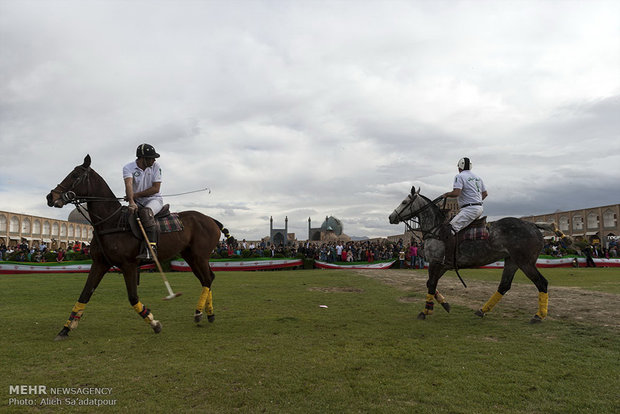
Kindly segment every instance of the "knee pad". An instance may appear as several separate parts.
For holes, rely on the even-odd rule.
[[[144,227],[152,227],[156,224],[155,221],[153,212],[150,208],[146,207],[144,208],[140,208],[138,212],[140,219],[142,222]]]

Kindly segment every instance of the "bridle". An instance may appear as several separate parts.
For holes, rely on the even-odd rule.
[[[419,214],[434,205],[438,208],[440,208],[435,204],[442,199],[444,200],[442,208],[439,209],[439,213],[443,218],[429,230],[422,230],[423,236],[422,240],[431,239],[440,239],[437,231],[445,221],[446,215],[444,211],[447,200],[448,199],[442,196],[438,197],[432,201],[425,197],[416,193],[408,196],[410,200],[407,206],[411,205],[415,199],[414,195],[421,197],[428,202],[417,210],[411,213],[411,217],[419,217]],[[405,224],[415,237],[419,239],[407,221],[395,210],[396,216]],[[455,263],[454,269],[459,279],[466,289],[467,286],[459,273],[458,268]]]
[[[447,199],[446,197],[440,196],[433,200],[432,201],[423,196],[416,193],[415,195],[412,194],[408,195],[409,201],[406,205],[406,207],[410,207],[417,196],[420,196],[428,202],[426,204],[411,213],[411,221],[414,217],[418,217],[419,221],[419,214],[423,212],[439,201],[443,199],[444,201],[444,209]],[[441,220],[439,224],[437,224],[429,230],[424,230],[420,229],[423,234],[423,240],[429,238],[438,238],[436,231],[441,225],[444,220],[445,222],[445,214],[440,209],[439,213],[443,216],[443,220]],[[415,237],[419,239],[415,232],[413,227],[409,224],[408,220],[404,219],[400,213],[395,210],[396,215],[399,220],[404,223],[407,228]]]
[[[75,168],[81,168],[83,171],[81,175],[77,179],[73,181],[71,187],[67,188],[60,183],[50,192],[59,194],[63,202],[68,203],[74,203],[79,202],[83,198],[78,198],[76,194],[73,190],[85,180],[87,181],[87,189],[90,184],[89,175],[90,167],[79,166]]]
[[[82,172],[78,178],[74,180],[69,189],[60,183],[55,189],[51,190],[51,193],[57,193],[65,204],[74,204],[77,210],[89,223],[93,228],[106,222],[116,215],[122,208],[122,205],[105,218],[101,218],[90,212],[86,213],[82,205],[83,204],[90,201],[109,201],[120,200],[120,198],[85,196],[80,196],[75,193],[74,189],[83,182],[86,181],[87,192],[90,186],[90,179],[89,174],[92,168],[81,166],[75,167],[82,169]],[[93,223],[90,218],[91,214],[100,220],[96,223]]]

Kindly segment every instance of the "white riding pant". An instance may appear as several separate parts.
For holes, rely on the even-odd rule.
[[[140,200],[139,205],[143,207],[147,207],[151,209],[153,213],[153,215],[155,215],[159,212],[160,212],[163,207],[163,200],[160,198],[155,198],[148,200],[144,201]]]
[[[476,219],[482,215],[483,211],[483,207],[480,205],[470,206],[462,208],[457,214],[450,222],[450,224],[454,230],[455,233],[457,233],[462,229],[466,227]]]

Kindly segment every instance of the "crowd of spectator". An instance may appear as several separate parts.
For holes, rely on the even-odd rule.
[[[390,260],[398,260],[400,268],[409,267],[424,268],[423,247],[417,241],[404,244],[402,238],[397,242],[392,242],[385,239],[381,240],[314,242],[295,242],[286,246],[282,244],[277,245],[260,242],[249,242],[245,240],[230,245],[224,240],[217,245],[214,253],[216,257],[228,258],[235,257],[300,257],[330,263],[372,262]],[[0,260],[8,261],[41,262],[75,260],[89,258],[89,245],[77,241],[66,248],[51,249],[44,241],[36,246],[29,246],[25,240],[18,244],[9,246],[0,243]],[[620,258],[618,242],[613,240],[606,248],[598,244],[592,245],[583,241],[568,247],[562,240],[546,242],[542,253],[557,257],[562,257],[570,254],[598,258]]]
[[[566,245],[563,240],[557,241],[549,241],[544,245],[542,253],[555,257],[563,257],[567,255],[590,256],[596,258],[615,258],[620,256],[617,241],[611,241],[607,247],[602,246],[598,243],[592,244],[582,241],[577,242],[570,246]]]
[[[53,261],[60,262],[68,260],[86,259],[89,258],[89,245],[77,241],[69,246],[65,249],[61,247],[52,249],[44,241],[38,245],[29,246],[23,239],[19,244],[7,246],[4,243],[0,244],[0,261],[8,261],[29,262],[40,263]]]
[[[422,249],[417,242],[404,244],[402,239],[395,243],[387,240],[382,240],[314,242],[298,242],[292,243],[287,246],[270,244],[263,241],[256,243],[243,240],[232,245],[227,244],[225,240],[219,243],[215,250],[215,257],[300,257],[330,263],[372,262],[390,260],[403,260],[411,267],[423,267]],[[404,262],[400,265],[405,267]]]

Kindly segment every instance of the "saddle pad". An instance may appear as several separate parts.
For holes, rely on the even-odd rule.
[[[470,228],[467,228],[460,232],[460,241],[467,240],[485,240],[489,238],[489,233],[486,227],[474,227]]]
[[[177,213],[171,213],[165,217],[157,218],[160,233],[166,233],[179,231],[183,231],[183,225]]]

